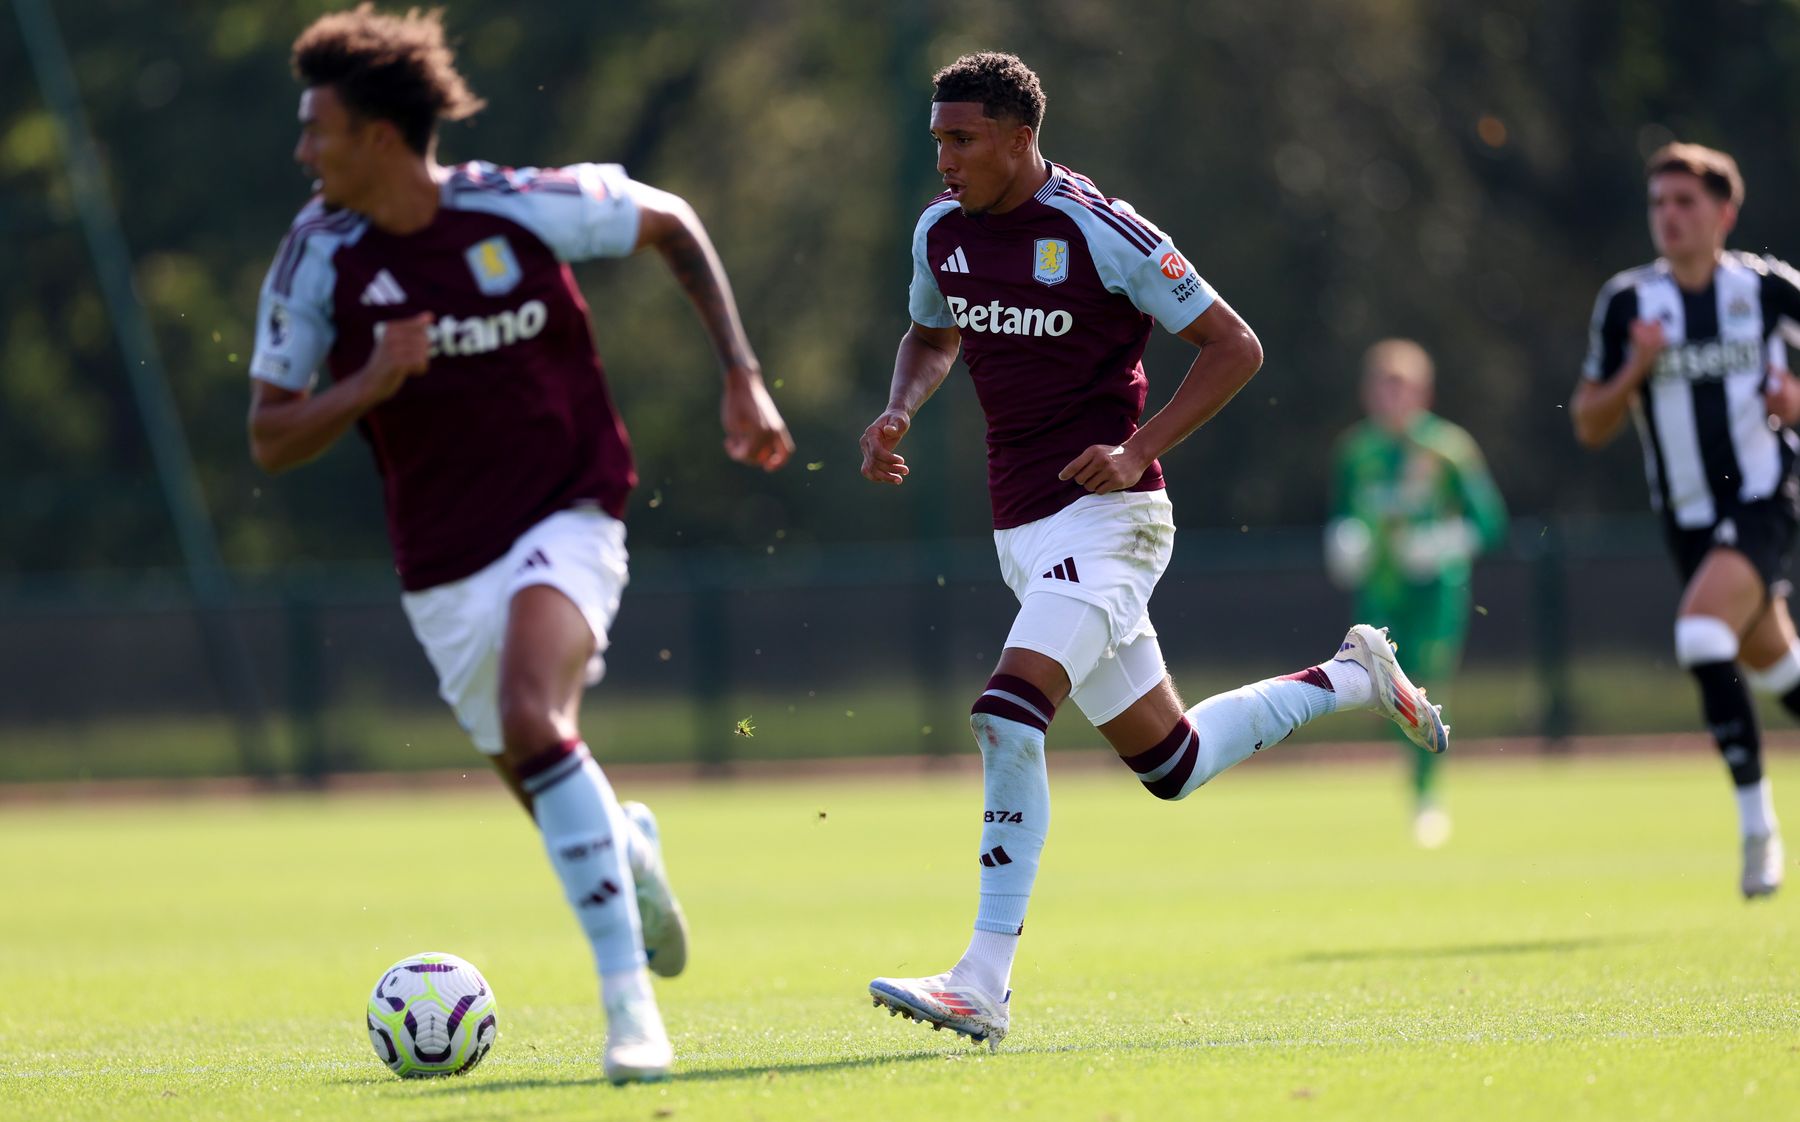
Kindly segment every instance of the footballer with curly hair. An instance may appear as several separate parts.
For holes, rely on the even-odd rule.
[[[986,417],[990,493],[999,565],[1020,606],[994,673],[972,707],[971,724],[984,763],[979,901],[969,948],[950,971],[924,978],[876,978],[869,990],[877,1006],[995,1045],[1010,1029],[1010,971],[1050,821],[1045,732],[1066,697],[1098,728],[1153,797],[1179,801],[1222,771],[1318,717],[1339,710],[1379,707],[1420,746],[1442,752],[1449,740],[1440,715],[1403,673],[1384,634],[1364,624],[1352,628],[1333,658],[1285,677],[1261,681],[1186,707],[1170,682],[1147,609],[1151,594],[1170,560],[1175,530],[1159,458],[1218,412],[1261,366],[1262,348],[1254,333],[1158,227],[1069,167],[1044,160],[1038,145],[1046,100],[1037,76],[1013,55],[985,52],[966,56],[935,74],[929,125],[945,190],[924,209],[912,242],[911,325],[898,346],[887,407],[861,436],[864,477],[885,485],[901,485],[913,468],[896,449],[920,408],[963,355]],[[1169,405],[1140,425],[1148,385],[1141,358],[1155,321],[1199,350]]]
[[[624,427],[612,404],[584,302],[568,263],[656,249],[697,308],[723,369],[724,448],[733,459],[774,471],[794,448],[743,332],[727,277],[697,216],[683,199],[633,180],[615,163],[512,169],[478,161],[443,167],[436,160],[437,123],[465,119],[483,106],[458,72],[438,10],[383,14],[366,4],[316,19],[293,43],[292,66],[302,85],[296,159],[316,182],[314,196],[295,217],[262,286],[252,377],[249,447],[261,468],[280,473],[318,457],[354,426],[368,442],[382,480],[388,527],[405,610],[439,677],[442,696],[531,813],[567,900],[593,950],[607,1023],[604,1070],[616,1082],[664,1078],[673,1055],[646,973],[678,974],[686,959],[686,924],[666,883],[653,816],[640,804],[621,805],[576,727],[582,689],[599,679],[608,632],[627,580],[624,510],[636,477]]]

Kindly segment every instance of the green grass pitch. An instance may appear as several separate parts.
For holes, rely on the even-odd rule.
[[[1800,891],[1749,907],[1736,897],[1736,837],[1722,769],[1697,745],[1694,759],[1472,763],[1449,770],[1457,837],[1437,854],[1411,848],[1397,767],[1246,765],[1183,804],[1157,804],[1123,771],[1053,767],[1054,823],[1016,974],[1013,1033],[996,1056],[875,1011],[864,993],[871,975],[942,970],[962,949],[975,901],[979,787],[969,777],[621,790],[658,808],[673,876],[696,928],[689,975],[658,986],[680,1061],[672,1083],[614,1089],[598,1073],[599,1015],[589,962],[528,823],[499,791],[99,806],[8,806],[0,823],[0,1117],[42,1119],[844,1119],[913,1117],[1104,1119],[1775,1119],[1800,1117]],[[431,949],[462,954],[484,970],[499,998],[499,1044],[479,1070],[461,1079],[399,1082],[375,1060],[361,1010],[379,971],[407,953]]]

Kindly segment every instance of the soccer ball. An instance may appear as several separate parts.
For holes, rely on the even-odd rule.
[[[497,1039],[496,997],[479,971],[471,963],[448,953],[428,952],[405,958],[385,971],[371,993],[366,1019],[372,1044],[381,1060],[401,1078],[463,1074],[475,1068]]]

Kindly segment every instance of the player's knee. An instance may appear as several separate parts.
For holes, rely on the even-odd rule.
[[[1708,664],[1735,661],[1739,651],[1739,639],[1735,629],[1724,621],[1715,617],[1700,615],[1678,617],[1674,632],[1674,647],[1678,665],[1686,669]]]

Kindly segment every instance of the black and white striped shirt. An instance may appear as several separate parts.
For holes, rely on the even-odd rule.
[[[1769,418],[1763,399],[1771,363],[1787,363],[1781,333],[1800,331],[1800,274],[1779,259],[1729,250],[1722,257],[1709,286],[1701,292],[1684,292],[1663,260],[1616,274],[1601,290],[1594,310],[1583,377],[1596,383],[1611,379],[1623,366],[1630,346],[1629,327],[1637,319],[1660,321],[1667,346],[1631,406],[1643,447],[1652,505],[1682,529],[1708,528],[1740,504],[1770,498],[1793,469],[1800,441]]]

